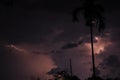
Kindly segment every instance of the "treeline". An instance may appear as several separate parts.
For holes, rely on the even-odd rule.
[[[62,70],[64,71],[59,71],[53,74],[52,74],[54,78],[55,79],[47,79],[50,80],[82,80],[80,78],[72,74],[68,73],[69,72]],[[114,78],[104,78],[97,76],[95,79],[95,80],[120,80],[120,77]],[[33,79],[31,77],[31,80],[42,80],[42,79],[38,77]],[[84,80],[94,80],[94,79],[93,77],[89,77]]]

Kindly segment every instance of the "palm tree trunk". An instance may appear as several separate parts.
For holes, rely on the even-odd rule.
[[[70,64],[70,76],[72,77],[73,76],[72,67],[72,60],[71,59],[69,60]]]
[[[95,80],[96,75],[95,72],[95,62],[94,55],[94,51],[93,38],[93,26],[90,26],[90,30],[91,42],[91,47],[92,59],[92,64],[93,70],[92,68],[93,72],[93,79]]]

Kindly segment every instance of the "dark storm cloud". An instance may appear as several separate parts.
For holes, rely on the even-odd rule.
[[[114,67],[115,68],[120,67],[120,61],[118,56],[116,55],[110,55],[109,57],[104,59],[102,65],[105,66]]]
[[[0,3],[0,4],[4,6],[11,7],[13,6],[13,1],[11,0],[1,0]]]
[[[70,11],[70,7],[71,8],[75,6],[80,4],[77,2],[81,2],[78,0],[56,0],[58,1],[54,0],[20,0],[22,1],[18,0],[20,1],[15,1],[20,3],[17,3],[22,6],[22,5],[27,8],[36,9],[34,8],[40,9],[44,9],[50,11],[56,11],[60,12],[61,11],[65,11],[69,9]]]
[[[83,0],[56,0],[58,1],[54,0],[9,0],[15,2],[14,4],[16,4],[20,6],[28,8],[34,9],[38,8],[36,9],[44,9],[52,11],[68,11],[77,7],[80,6],[80,5],[82,1]],[[119,1],[118,0],[114,0],[114,4],[112,0],[107,0],[103,1],[105,0],[100,0],[108,11],[115,10],[119,9],[119,3],[118,5]],[[111,5],[112,3],[112,7]]]
[[[61,49],[70,49],[76,47],[77,47],[81,44],[82,44],[83,41],[80,41],[76,43],[69,43],[61,47]]]
[[[52,32],[52,28],[49,28],[52,26],[50,26],[50,23],[46,22],[46,24],[49,24],[49,25],[44,25],[42,22],[42,18],[44,18],[45,16],[44,14],[44,17],[42,17],[43,15],[40,17],[39,16],[40,19],[36,16],[33,17],[31,13],[31,16],[25,16],[21,14],[17,14],[17,16],[10,15],[12,16],[11,19],[8,17],[2,17],[1,19],[2,21],[0,22],[2,22],[1,25],[1,30],[0,30],[3,37],[2,36],[3,40],[6,40],[12,42],[27,42],[31,41],[29,42],[37,41],[35,42],[41,41],[43,36],[47,35],[47,34]],[[35,19],[36,17],[37,19]],[[4,19],[3,21],[2,19]],[[36,21],[37,20],[39,21]]]
[[[13,0],[14,3],[14,7],[12,8],[6,8],[5,7],[6,11],[2,11],[1,15],[2,15],[0,20],[1,22],[0,26],[1,26],[0,32],[2,36],[1,40],[6,41],[12,43],[23,42],[38,43],[42,41],[44,41],[44,36],[51,33],[53,28],[57,26],[61,27],[64,31],[64,34],[62,34],[54,39],[54,41],[63,40],[69,41],[68,40],[72,41],[73,38],[74,39],[76,40],[78,36],[82,35],[87,32],[81,33],[81,32],[83,28],[79,28],[85,24],[83,24],[79,27],[78,25],[72,24],[72,22],[71,11],[78,6],[79,6],[80,1],[78,0],[57,0],[59,1],[53,0],[33,0]],[[82,19],[81,21],[80,19],[80,24],[83,23]],[[73,26],[75,26],[74,29],[73,31]],[[69,37],[72,37],[72,40],[71,38]],[[70,11],[70,15],[69,13]],[[3,7],[2,8],[3,10]],[[62,10],[64,11],[61,11]],[[64,13],[65,12],[67,13]]]
[[[21,43],[19,42],[23,43],[25,42],[34,43],[38,43],[42,41],[44,41],[44,37],[48,36],[49,34],[53,33],[54,28],[62,29],[64,32],[65,33],[58,36],[57,35],[53,42],[56,42],[62,40],[67,40],[65,41],[69,40],[72,41],[74,38],[74,40],[78,38],[79,36],[79,34],[82,29],[80,29],[80,27],[76,25],[76,27],[74,29],[72,28],[73,26],[70,16],[72,16],[67,14],[51,13],[52,12],[47,13],[43,12],[43,13],[37,11],[35,12],[27,13],[29,12],[23,12],[25,11],[24,9],[19,11],[13,14],[9,14],[10,17],[6,16],[1,17],[1,28],[0,33],[2,34],[2,38],[1,38],[4,42],[4,40],[8,42],[15,43]],[[71,33],[75,32],[74,33],[74,34]],[[82,35],[84,34],[82,33],[81,33]],[[21,14],[18,13],[20,12]],[[70,24],[72,25],[69,25]]]
[[[110,55],[108,57],[104,58],[102,62],[100,63],[100,67],[104,70],[102,71],[107,71],[104,73],[107,73],[107,75],[103,73],[105,75],[111,77],[109,76],[115,77],[119,77],[120,71],[119,73],[120,69],[120,63],[119,56],[114,54]]]

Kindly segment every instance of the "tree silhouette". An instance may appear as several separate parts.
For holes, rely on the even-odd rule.
[[[93,37],[93,28],[94,26],[98,26],[98,30],[100,33],[103,29],[104,31],[105,26],[104,22],[104,18],[102,14],[103,14],[104,10],[100,4],[94,2],[97,2],[94,0],[84,0],[83,5],[81,7],[77,8],[73,11],[73,20],[75,21],[79,21],[78,16],[77,16],[79,12],[81,12],[85,19],[85,23],[87,27],[88,25],[90,29],[91,43],[91,47],[92,59],[93,73],[93,79],[95,80],[96,75],[95,74],[95,67],[94,52]]]
[[[67,71],[63,70],[61,71],[57,71],[59,72],[55,73],[54,78],[55,76],[55,80],[69,80],[69,73],[68,75]]]
[[[73,75],[72,77],[67,71],[63,70],[64,71],[59,71],[54,75],[55,79],[53,80],[80,80],[77,76]]]
[[[95,80],[105,80],[101,78],[102,77],[97,76],[96,75]],[[93,80],[93,77],[89,77],[85,80]]]

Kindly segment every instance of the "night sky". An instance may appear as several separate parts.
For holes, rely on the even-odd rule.
[[[52,78],[51,74],[47,74],[54,69],[55,70],[66,70],[69,72],[69,60],[71,57],[73,69],[73,74],[78,76],[79,78],[84,79],[91,76],[92,74],[91,50],[90,49],[90,39],[89,28],[85,26],[85,22],[82,16],[79,16],[80,22],[76,23],[72,21],[72,11],[76,8],[80,6],[81,4],[80,0],[4,0],[0,1],[0,76],[1,80],[30,80],[31,75],[32,76],[37,77],[39,76],[42,80],[44,80]],[[98,33],[97,28],[94,28],[93,32],[94,34],[94,45],[96,70],[97,74],[103,77],[116,77],[120,75],[120,39],[119,35],[120,33],[120,22],[119,24],[120,19],[119,0],[101,0],[101,2],[105,9],[105,13],[104,16],[106,17],[105,21],[106,25],[106,29],[102,33]],[[71,48],[71,47],[66,46],[69,44],[74,44],[75,46]]]

